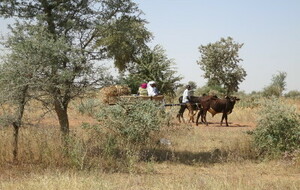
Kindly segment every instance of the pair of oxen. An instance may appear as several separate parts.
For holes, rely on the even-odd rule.
[[[216,96],[209,96],[205,95],[200,97],[196,96],[191,96],[190,99],[189,103],[183,104],[182,101],[182,95],[179,99],[180,107],[179,113],[178,111],[177,117],[179,120],[179,122],[181,122],[181,118],[184,122],[183,114],[186,109],[190,110],[189,111],[189,121],[195,122],[194,121],[194,117],[198,109],[199,110],[197,116],[196,121],[196,125],[198,125],[200,116],[201,118],[201,122],[206,124],[207,126],[208,124],[206,117],[207,112],[210,112],[213,116],[217,114],[218,113],[222,113],[221,126],[225,118],[226,126],[228,126],[228,122],[227,120],[228,116],[232,111],[236,102],[236,101],[240,100],[239,98],[232,96],[225,96],[227,97],[221,99]],[[195,114],[194,113],[195,110]]]

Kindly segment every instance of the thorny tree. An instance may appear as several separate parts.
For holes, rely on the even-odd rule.
[[[156,82],[159,89],[160,93],[171,96],[171,97],[175,95],[175,90],[179,85],[179,81],[183,78],[177,74],[176,69],[175,69],[173,60],[168,58],[164,50],[161,46],[157,45],[152,49],[148,48],[143,51],[141,55],[135,57],[135,64],[131,67],[129,67],[129,74],[123,77],[124,83],[128,84],[131,89],[137,92],[137,88],[141,83],[150,81],[152,80]]]
[[[28,91],[30,82],[26,76],[32,72],[28,67],[26,68],[22,67],[16,62],[10,63],[4,62],[0,66],[0,81],[1,91],[0,98],[1,112],[0,121],[2,126],[8,125],[12,125],[14,130],[13,156],[13,160],[17,162],[18,148],[18,141],[19,131],[21,124],[25,108],[25,106],[29,99]]]
[[[150,40],[151,35],[144,26],[145,21],[140,18],[141,11],[138,9],[137,5],[130,0],[65,0],[61,1],[43,0],[32,0],[28,1],[18,0],[5,0],[0,2],[0,16],[7,18],[11,17],[16,18],[17,22],[11,29],[13,33],[7,46],[12,51],[20,51],[15,53],[24,56],[19,58],[19,63],[24,64],[21,60],[29,60],[28,63],[32,69],[32,75],[26,76],[36,81],[30,84],[35,91],[42,95],[40,99],[46,104],[52,104],[57,115],[63,136],[67,137],[69,133],[68,104],[73,98],[82,95],[89,87],[102,84],[105,73],[104,68],[98,66],[97,61],[101,61],[109,59],[113,59],[115,64],[120,70],[124,70],[128,62],[146,46],[146,42]],[[11,47],[19,43],[23,45],[24,49],[14,49]]]

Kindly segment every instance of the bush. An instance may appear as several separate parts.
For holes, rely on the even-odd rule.
[[[80,103],[75,105],[75,106],[79,112],[79,113],[89,115],[87,116],[92,116],[96,111],[101,104],[99,100],[92,98],[88,98],[90,99],[81,100],[81,102]]]
[[[161,125],[164,117],[162,110],[157,104],[152,101],[142,101],[136,100],[132,101],[120,100],[116,105],[112,106],[108,106],[100,110],[100,112],[95,116],[100,123],[99,128],[106,128],[110,133],[112,135],[119,138],[119,141],[132,144],[145,144],[149,140],[151,132],[159,131]]]
[[[102,155],[108,157],[107,161],[114,159],[117,163],[120,159],[124,167],[128,166],[127,169],[130,169],[134,163],[142,157],[142,150],[144,150],[155,147],[158,139],[158,135],[162,126],[167,119],[167,115],[162,108],[160,104],[155,103],[154,101],[138,100],[122,100],[113,106],[107,106],[101,109],[95,116],[99,123],[98,125],[93,126],[93,128],[100,138],[98,138],[101,142],[103,148]]]
[[[284,152],[292,152],[300,149],[300,115],[296,112],[295,107],[285,104],[278,99],[270,99],[272,100],[267,100],[261,105],[263,106],[260,112],[260,116],[258,120],[257,128],[253,131],[255,145],[262,154],[273,155],[275,156]]]
[[[294,90],[290,91],[284,95],[286,96],[284,97],[291,98],[297,99],[295,98],[300,98],[300,91]]]
[[[242,108],[258,108],[260,105],[262,100],[264,99],[266,99],[261,96],[262,95],[256,94],[246,95],[242,96],[234,94],[242,100],[235,106]]]

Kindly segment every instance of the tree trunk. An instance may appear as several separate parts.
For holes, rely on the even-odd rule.
[[[14,128],[14,141],[13,148],[14,146],[13,153],[13,162],[17,162],[18,150],[18,141],[19,131],[20,125],[17,124],[17,122],[13,122],[13,124],[12,124]]]
[[[19,128],[20,130],[22,120],[25,107],[26,101],[27,92],[28,88],[28,85],[25,85],[21,91],[22,92],[19,98],[18,106],[16,112],[17,117],[15,121],[13,122],[12,123],[14,130],[14,140],[13,161],[15,162],[17,161],[18,151],[18,146],[19,132]]]
[[[56,99],[54,103],[55,106],[55,110],[59,121],[60,127],[60,129],[62,133],[62,139],[64,144],[64,148],[68,149],[68,145],[69,129],[69,123],[67,109],[68,105],[67,103],[64,105],[57,100]]]

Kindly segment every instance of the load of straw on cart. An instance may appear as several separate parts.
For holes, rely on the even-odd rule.
[[[137,99],[149,100],[162,101],[164,100],[164,96],[163,95],[153,96],[143,96],[131,95],[131,90],[128,86],[124,85],[112,85],[114,86],[109,86],[101,88],[99,93],[101,102],[106,104],[113,105],[119,100],[122,99],[126,99],[130,100]]]

